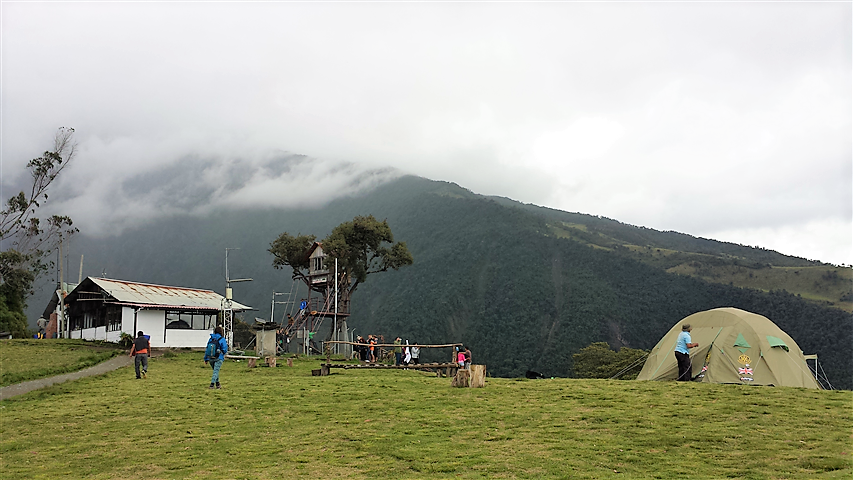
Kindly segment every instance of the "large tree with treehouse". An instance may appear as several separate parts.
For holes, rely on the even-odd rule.
[[[332,336],[338,339],[340,333],[346,331],[346,320],[350,312],[350,299],[359,286],[367,280],[368,275],[401,268],[414,262],[405,242],[394,242],[393,234],[386,220],[380,221],[370,216],[357,216],[351,221],[340,224],[324,239],[318,242],[315,235],[290,234],[284,231],[271,245],[269,251],[274,255],[273,266],[278,269],[288,267],[292,268],[292,278],[306,284],[309,293],[296,317],[290,318],[285,330],[291,337],[300,335],[300,332],[315,332],[328,318],[334,318],[335,324],[332,329]]]

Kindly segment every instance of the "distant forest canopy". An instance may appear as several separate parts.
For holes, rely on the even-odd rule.
[[[475,363],[486,363],[491,375],[517,377],[531,369],[549,376],[574,376],[573,354],[595,342],[606,342],[614,348],[651,349],[674,324],[691,313],[729,305],[766,316],[791,335],[806,353],[817,353],[830,381],[838,388],[853,389],[853,359],[848,350],[853,341],[851,270],[761,249],[626,225],[613,220],[528,205],[502,198],[480,196],[454,184],[409,176],[398,179],[363,195],[337,200],[320,209],[286,210],[263,209],[222,213],[211,217],[177,216],[105,239],[89,239],[83,231],[71,246],[71,256],[85,254],[84,274],[154,283],[224,290],[224,250],[229,246],[229,271],[232,277],[252,277],[255,281],[233,285],[235,299],[258,310],[244,315],[247,321],[270,316],[272,292],[291,292],[291,273],[271,268],[270,241],[284,230],[324,237],[337,225],[361,214],[388,221],[396,239],[405,240],[416,263],[404,269],[383,273],[360,287],[348,324],[359,334],[376,333],[420,343],[462,342],[471,347]],[[31,323],[41,313],[50,296],[45,292],[30,299]],[[291,305],[276,306],[276,322]],[[297,289],[290,299],[297,303],[306,292]]]

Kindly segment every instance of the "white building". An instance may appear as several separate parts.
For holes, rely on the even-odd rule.
[[[223,307],[224,297],[210,290],[155,285],[111,279],[88,277],[69,293],[65,299],[70,337],[94,340],[118,341],[122,332],[135,336],[139,330],[150,336],[151,347],[204,347],[217,323],[218,315]],[[252,310],[247,306],[232,301],[231,307],[235,312]]]

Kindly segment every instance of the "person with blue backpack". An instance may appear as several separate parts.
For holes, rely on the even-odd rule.
[[[204,358],[205,364],[209,363],[213,370],[211,381],[209,389],[222,389],[219,380],[219,374],[225,355],[228,351],[227,341],[224,337],[224,332],[222,326],[217,326],[211,335],[206,348]]]

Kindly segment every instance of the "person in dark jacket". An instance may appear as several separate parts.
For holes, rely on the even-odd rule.
[[[355,349],[358,355],[359,360],[362,362],[367,362],[367,347],[365,339],[359,335],[356,341],[357,345],[356,345]]]
[[[226,339],[224,337],[224,331],[221,326],[217,326],[210,337],[209,342],[214,342],[218,345],[217,354],[209,358],[206,352],[204,359],[205,363],[209,363],[213,370],[211,381],[209,388],[212,389],[220,389],[222,388],[219,381],[219,374],[225,355],[228,351],[228,347]]]
[[[136,379],[147,378],[148,361],[151,351],[149,339],[144,336],[143,331],[138,331],[137,338],[134,340],[130,355],[131,356],[135,357],[134,363],[135,367]],[[142,369],[140,373],[140,365]]]

